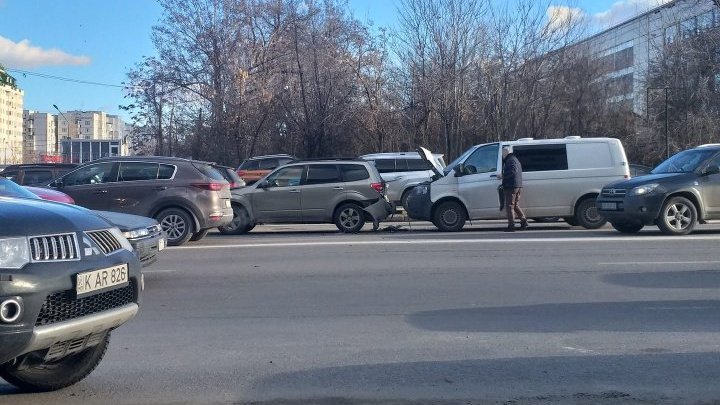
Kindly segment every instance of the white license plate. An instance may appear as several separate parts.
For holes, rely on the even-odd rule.
[[[600,209],[603,210],[616,210],[617,208],[617,203],[611,202],[602,202],[604,203],[600,203]]]
[[[165,249],[166,245],[166,240],[164,238],[160,238],[160,240],[158,242],[158,251]]]
[[[231,201],[229,200],[225,200],[225,206],[226,208],[230,208],[231,206]]]
[[[127,285],[129,281],[127,264],[122,264],[117,266],[83,273],[78,273],[76,277],[76,290],[77,296],[82,296],[102,290],[114,288]]]

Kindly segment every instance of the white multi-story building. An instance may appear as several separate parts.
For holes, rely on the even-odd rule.
[[[24,140],[23,151],[23,163],[49,162],[56,161],[55,157],[58,157],[57,122],[57,117],[49,113],[43,113],[30,110],[24,110],[23,115],[23,136]]]
[[[710,29],[720,26],[720,8],[714,0],[674,0],[594,35],[573,45],[590,53],[602,71],[604,80],[610,90],[611,101],[626,103],[638,113],[644,113],[646,94],[648,90],[645,81],[650,61],[661,56],[665,46],[676,41],[690,38]]]
[[[15,79],[0,68],[0,165],[21,163],[23,158],[23,102],[24,92],[18,88]]]

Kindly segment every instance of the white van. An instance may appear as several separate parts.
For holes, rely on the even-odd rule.
[[[505,219],[506,215],[499,198],[501,181],[497,178],[502,168],[502,147],[509,146],[523,166],[523,187],[520,204],[527,218],[561,217],[571,225],[579,225],[591,230],[600,227],[606,223],[595,207],[595,200],[604,185],[615,181],[629,178],[629,167],[623,146],[619,140],[611,138],[583,138],[575,136],[561,139],[534,140],[530,138],[472,146],[444,169],[434,164],[435,177],[432,182],[416,186],[407,200],[407,213],[411,218],[431,221],[442,231],[460,231],[467,220],[492,219]],[[419,148],[420,154],[432,163],[432,155],[426,148]]]

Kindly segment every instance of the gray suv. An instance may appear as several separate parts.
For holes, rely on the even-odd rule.
[[[155,218],[167,234],[169,245],[180,245],[190,240],[198,240],[206,234],[206,230],[228,224],[232,219],[229,185],[220,173],[213,169],[210,163],[171,157],[145,156],[100,158],[84,165],[50,183],[49,187],[58,189],[72,197],[78,205],[91,209],[120,212]]]
[[[292,162],[275,170],[253,185],[232,191],[233,223],[218,229],[224,234],[239,234],[248,232],[258,223],[334,223],[340,231],[348,233],[360,232],[366,221],[372,221],[376,230],[380,221],[386,218],[391,212],[392,207],[384,195],[385,185],[372,162],[357,160],[333,160]]]

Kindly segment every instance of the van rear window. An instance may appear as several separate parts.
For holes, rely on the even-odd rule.
[[[550,144],[548,145],[519,145],[513,147],[513,152],[521,163],[523,172],[544,171],[568,170],[568,164],[566,144]]]

